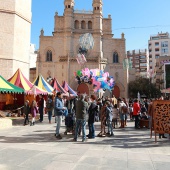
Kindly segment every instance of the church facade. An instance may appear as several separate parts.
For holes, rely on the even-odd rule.
[[[86,58],[87,62],[84,67],[88,67],[89,69],[93,69],[98,68],[105,71],[108,71],[110,75],[114,77],[115,83],[114,89],[112,93],[117,97],[127,97],[128,70],[123,68],[123,61],[126,57],[126,53],[125,42],[124,34],[122,32],[121,38],[113,38],[112,29],[112,20],[109,14],[107,18],[103,18],[102,11],[103,3],[102,5],[102,0],[93,0],[92,7],[93,5],[93,11],[86,11],[74,10],[74,0],[65,0],[64,3],[65,8],[63,16],[59,16],[57,12],[55,14],[54,29],[51,36],[44,36],[44,30],[41,30],[40,37],[40,41],[38,55],[36,65],[36,74],[42,74],[45,79],[51,78],[55,77],[61,84],[65,79],[74,90],[77,90],[78,84],[75,80],[74,74],[77,70],[81,70],[83,67],[77,63],[76,59],[80,45],[79,44],[79,37],[83,34],[87,33],[91,33],[93,37],[94,41],[94,45],[93,49],[88,51]]]
[[[0,65],[1,69],[0,73],[4,78],[8,79],[15,73],[18,68],[20,68],[25,76],[29,79],[29,52],[30,44],[31,22],[31,4],[32,0],[0,0],[0,24],[1,22],[0,31]]]

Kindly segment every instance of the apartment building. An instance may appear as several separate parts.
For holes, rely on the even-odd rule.
[[[164,33],[161,32],[160,34],[159,31],[157,35],[152,35],[150,36],[150,40],[148,41],[149,57],[149,68],[153,70],[154,71],[155,71],[156,59],[157,59],[161,56],[169,56],[170,54],[170,37],[168,32]]]
[[[130,60],[132,63],[132,70],[129,70],[129,73],[134,72],[133,70],[135,70],[135,75],[133,76],[138,77],[146,77],[148,76],[147,72],[148,74],[149,64],[149,55],[147,49],[141,49],[137,50],[127,51],[127,56]]]

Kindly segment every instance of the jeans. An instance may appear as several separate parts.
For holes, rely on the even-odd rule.
[[[48,119],[51,123],[52,114],[52,111],[48,111]]]
[[[108,129],[108,133],[113,134],[113,130],[112,121],[108,120],[107,121]]]
[[[125,119],[125,114],[121,113],[120,114],[120,118],[123,122]]]
[[[65,117],[68,116],[68,109],[64,109],[66,110],[63,110],[63,114]]]
[[[153,128],[151,127],[152,125],[152,116],[150,116],[148,117],[149,121],[149,128]]]
[[[134,115],[135,119],[135,128],[138,128],[139,126],[139,115]]]
[[[90,123],[88,124],[89,128],[89,138],[95,138],[95,132],[94,123]]]
[[[24,125],[26,125],[26,121],[28,121],[29,124],[29,118],[27,113],[25,116]]]
[[[41,107],[39,108],[40,118],[41,123],[43,120],[43,108]]]
[[[76,122],[75,134],[74,139],[77,139],[79,130],[79,126],[81,125],[82,129],[82,140],[85,140],[86,138],[86,130],[85,132],[86,124],[86,120],[82,119],[77,119]]]
[[[59,131],[61,126],[62,118],[62,116],[56,116],[56,136],[60,135],[59,134]]]

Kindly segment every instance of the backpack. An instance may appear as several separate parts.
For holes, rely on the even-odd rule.
[[[121,107],[122,113],[126,114],[124,113],[128,113],[128,109],[127,106],[123,106]]]
[[[48,109],[52,109],[53,107],[53,101],[49,101],[49,99],[46,104],[46,108]]]

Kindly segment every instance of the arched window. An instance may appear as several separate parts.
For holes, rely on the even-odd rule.
[[[46,54],[46,61],[52,61],[52,51],[50,50],[48,50]]]
[[[88,29],[92,29],[92,22],[90,21],[88,21]]]
[[[86,24],[85,21],[82,21],[81,24],[81,29],[85,29],[86,28]]]
[[[118,53],[116,52],[114,52],[113,55],[113,63],[118,63],[119,61]]]
[[[79,29],[79,21],[77,19],[74,24],[74,28],[77,29]]]

